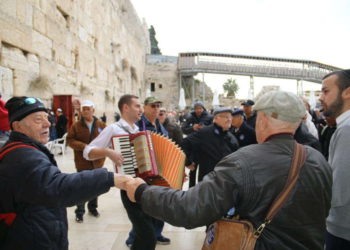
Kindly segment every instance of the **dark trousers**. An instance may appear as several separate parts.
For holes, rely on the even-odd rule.
[[[126,192],[121,190],[121,198],[124,206],[127,212],[129,218],[132,224],[135,234],[135,238],[131,248],[133,250],[154,250],[156,245],[156,238],[154,225],[153,218],[149,216],[143,212],[140,205],[136,203],[131,202],[128,198]]]
[[[196,184],[196,174],[198,166],[199,165],[195,165],[195,170],[189,172],[189,188],[195,186]]]
[[[97,197],[93,199],[89,201],[88,200],[87,208],[88,206],[88,211],[92,211],[97,209],[98,205],[98,199]],[[75,212],[78,217],[78,215],[83,216],[85,213],[85,202],[79,204],[77,204],[77,207],[75,211]]]
[[[350,241],[338,237],[333,235],[328,232],[327,231],[326,238],[326,250],[350,250]]]

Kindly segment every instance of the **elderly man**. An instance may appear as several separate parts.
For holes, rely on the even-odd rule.
[[[186,165],[191,171],[197,163],[199,168],[198,181],[203,181],[203,177],[213,170],[215,166],[220,160],[238,149],[239,145],[236,138],[229,130],[231,126],[232,116],[232,110],[229,108],[222,107],[215,109],[214,114],[213,124],[202,129],[195,133],[193,133],[184,139],[181,146],[186,155]]]
[[[70,129],[67,136],[67,142],[70,147],[74,150],[74,159],[76,168],[78,172],[85,170],[90,170],[102,167],[104,163],[105,159],[104,158],[93,161],[89,161],[83,158],[83,151],[86,145],[88,145],[93,139],[97,137],[102,130],[106,127],[105,123],[97,119],[94,115],[94,103],[88,100],[84,100],[81,105],[81,116],[80,120],[75,122]],[[90,214],[95,217],[99,217],[99,213],[97,209],[98,205],[98,198],[93,196],[93,199],[89,200],[87,206]],[[75,212],[76,216],[76,222],[81,223],[83,222],[83,216],[85,212],[85,203],[77,204]]]
[[[350,130],[350,70],[343,70],[330,73],[324,77],[322,85],[322,93],[320,100],[326,117],[336,118],[337,128],[332,137],[329,148],[329,162],[333,171],[333,181],[332,204],[327,222],[327,237],[326,250],[341,250],[350,249],[350,196],[349,192],[350,188],[350,156],[349,152]]]
[[[89,200],[107,191],[117,183],[116,174],[103,168],[71,174],[61,173],[53,156],[45,146],[49,138],[49,129],[50,125],[45,106],[39,99],[30,97],[13,97],[5,104],[9,112],[10,124],[12,130],[9,139],[0,152],[0,210],[1,216],[13,220],[1,249],[17,250],[26,249],[34,249],[38,250],[57,249],[63,250],[68,248],[67,230],[68,228],[66,207]]]
[[[305,114],[305,108],[301,100],[295,94],[279,91],[274,91],[265,94],[257,102],[255,107],[258,112],[256,126],[256,131],[258,144],[249,145],[224,158],[215,168],[213,172],[209,173],[202,182],[187,191],[175,190],[162,187],[149,186],[140,179],[130,179],[123,188],[127,190],[129,198],[138,202],[146,213],[166,221],[176,226],[191,228],[209,224],[221,218],[230,208],[235,207],[241,218],[251,221],[255,228],[263,222],[269,207],[286,183],[293,155],[294,145],[293,134]],[[283,207],[266,227],[257,241],[255,249],[324,249],[325,221],[330,206],[331,192],[331,170],[328,164],[320,153],[312,148],[306,146],[306,159],[292,194]]]

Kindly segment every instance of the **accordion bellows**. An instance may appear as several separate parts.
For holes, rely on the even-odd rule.
[[[168,138],[158,134],[148,131],[143,131],[136,134],[119,135],[112,138],[112,142],[114,150],[121,152],[124,158],[124,162],[121,168],[123,173],[141,177],[148,183],[154,185],[167,186],[176,189],[182,189],[182,186],[185,174],[185,155],[179,147],[172,141]]]

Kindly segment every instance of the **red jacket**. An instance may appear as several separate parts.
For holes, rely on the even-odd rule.
[[[0,131],[10,131],[9,120],[8,115],[8,111],[5,107],[5,103],[1,98],[0,101]]]

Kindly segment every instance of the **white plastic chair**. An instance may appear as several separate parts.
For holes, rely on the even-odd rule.
[[[55,154],[56,150],[56,148],[59,148],[61,153],[62,153],[63,156],[65,153],[66,145],[66,141],[67,133],[65,133],[62,138],[59,138],[54,140],[51,148],[51,152]]]
[[[54,143],[54,141],[49,141],[49,142],[44,145],[48,148],[49,151],[53,150],[52,149],[52,147]]]

